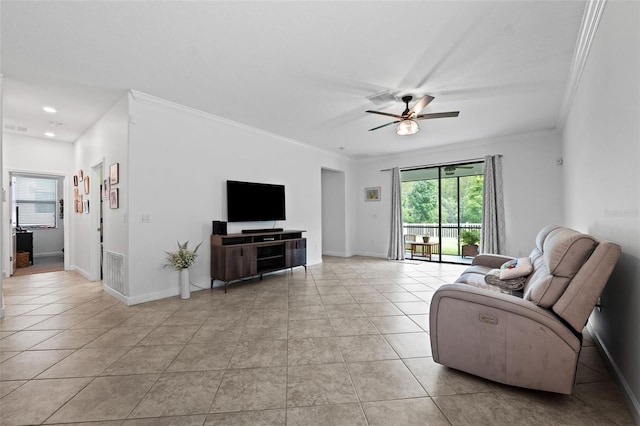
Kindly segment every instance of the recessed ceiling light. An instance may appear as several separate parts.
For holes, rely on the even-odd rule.
[[[43,109],[45,112],[50,113],[55,113],[58,111],[54,108],[49,106],[44,106]]]
[[[55,134],[51,132],[45,132],[44,135],[48,137],[55,137]]]

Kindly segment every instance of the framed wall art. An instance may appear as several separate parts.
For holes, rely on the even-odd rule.
[[[379,187],[372,187],[370,188],[365,188],[365,201],[369,202],[374,201],[380,201],[380,192],[381,188]]]
[[[104,179],[102,187],[102,198],[105,199],[109,199],[109,192],[110,188],[109,183],[109,179]]]
[[[114,189],[110,189],[109,204],[110,209],[115,209],[119,208],[119,189],[117,188],[112,188]]]
[[[117,184],[119,181],[119,163],[115,163],[110,166],[109,173],[109,181],[111,185]]]
[[[89,194],[90,190],[90,180],[88,176],[87,175],[84,179],[84,192],[85,194]]]

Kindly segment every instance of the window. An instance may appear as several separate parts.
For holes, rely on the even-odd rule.
[[[12,222],[15,226],[26,227],[56,227],[56,214],[57,192],[58,181],[57,178],[23,175],[13,175],[12,178],[13,213]]]
[[[471,257],[465,253],[463,247],[465,233],[480,234],[482,222],[482,207],[484,162],[470,162],[405,170],[401,171],[403,226],[404,234],[408,235],[429,237],[428,242],[439,245],[437,253],[440,261],[459,263],[471,263]],[[416,240],[426,242],[421,237]]]

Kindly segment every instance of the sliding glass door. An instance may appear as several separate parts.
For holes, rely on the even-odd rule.
[[[445,262],[462,263],[470,263],[476,254],[482,220],[482,203],[484,162],[474,162],[405,170],[401,171],[402,185],[402,200],[405,246],[408,258]]]

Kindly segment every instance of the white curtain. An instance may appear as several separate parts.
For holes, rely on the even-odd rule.
[[[388,260],[404,260],[405,256],[403,234],[402,203],[401,200],[401,181],[399,168],[392,168],[391,202],[391,228],[388,255]]]
[[[506,254],[506,245],[505,224],[503,194],[503,188],[501,155],[485,155],[484,182],[483,209],[481,243],[480,241],[482,253]]]

